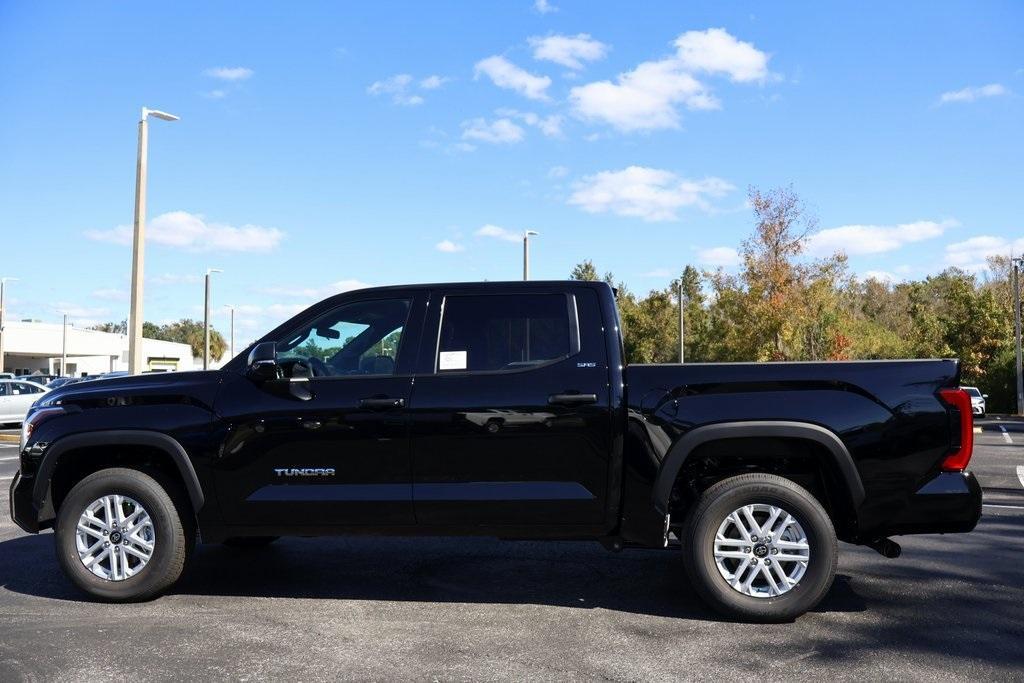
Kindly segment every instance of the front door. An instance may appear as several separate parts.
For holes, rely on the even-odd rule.
[[[463,287],[434,293],[412,399],[414,495],[418,523],[443,526],[577,526],[603,523],[609,483],[611,423],[609,376],[596,294],[586,287],[548,291],[532,285],[521,292],[496,293]],[[578,320],[589,320],[593,329],[580,329]]]
[[[418,332],[409,323],[424,304],[418,294],[397,292],[370,299],[353,298],[279,335],[275,341],[284,378],[260,383],[241,375],[225,385],[217,404],[227,432],[215,465],[218,495],[227,524],[290,528],[347,525],[392,526],[414,524],[407,414]]]

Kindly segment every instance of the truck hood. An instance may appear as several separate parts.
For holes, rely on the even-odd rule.
[[[108,400],[129,397],[143,397],[171,399],[192,399],[207,405],[211,404],[218,388],[225,378],[224,371],[198,371],[155,373],[84,381],[58,388],[45,394],[35,404],[41,406],[60,404],[84,404],[104,402]]]

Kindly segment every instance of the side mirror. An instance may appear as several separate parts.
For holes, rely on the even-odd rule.
[[[246,373],[249,378],[257,382],[263,382],[279,378],[282,372],[277,362],[276,342],[262,342],[253,347],[248,356]]]
[[[982,394],[982,398],[988,399],[987,398],[990,396],[987,394]]]

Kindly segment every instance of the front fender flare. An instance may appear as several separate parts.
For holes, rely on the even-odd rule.
[[[808,440],[824,446],[846,487],[854,510],[858,509],[865,498],[865,491],[859,473],[849,452],[845,445],[834,432],[815,424],[795,421],[766,421],[727,422],[702,426],[689,431],[671,447],[660,468],[653,490],[653,503],[658,513],[663,515],[668,512],[671,493],[678,475],[690,454],[701,445],[713,441],[738,438],[784,438]]]
[[[143,446],[157,449],[168,455],[175,464],[183,482],[194,512],[198,512],[204,504],[205,496],[192,463],[184,449],[178,441],[164,433],[144,430],[107,430],[70,435],[56,440],[47,448],[36,475],[36,479],[33,490],[33,501],[37,509],[41,509],[49,493],[52,476],[62,455],[76,449],[101,446]]]

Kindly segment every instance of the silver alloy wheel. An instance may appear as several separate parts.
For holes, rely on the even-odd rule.
[[[76,541],[78,553],[84,566],[95,575],[106,580],[121,581],[138,574],[147,564],[152,556],[156,541],[155,529],[149,514],[136,500],[125,496],[111,494],[98,499],[85,508],[77,524]]]
[[[772,598],[786,593],[798,584],[806,572],[811,557],[807,535],[797,520],[786,510],[770,504],[752,504],[738,508],[725,518],[717,531],[714,543],[714,556],[719,572],[732,588],[745,595],[760,598]]]

